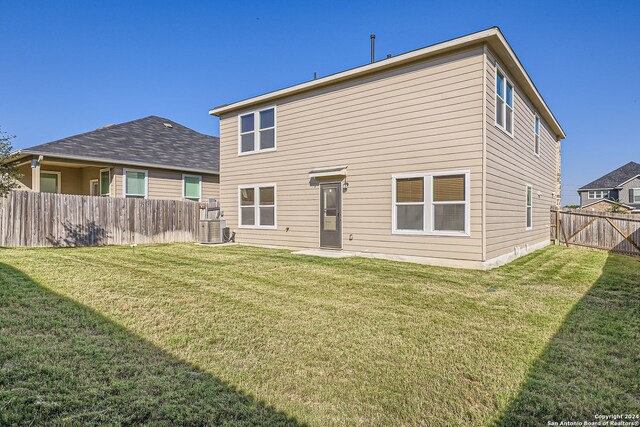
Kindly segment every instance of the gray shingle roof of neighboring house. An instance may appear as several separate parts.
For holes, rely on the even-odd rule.
[[[164,167],[171,169],[219,173],[219,138],[202,134],[168,119],[155,116],[150,116],[136,120],[107,126],[88,132],[21,150],[17,154],[30,154],[116,163]]]
[[[593,189],[612,189],[637,176],[640,175],[640,164],[633,162],[629,162],[629,163],[609,173],[586,185],[581,188],[577,191]]]

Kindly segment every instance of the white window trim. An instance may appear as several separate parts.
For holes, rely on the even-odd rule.
[[[536,113],[534,116],[534,154],[538,157],[540,157],[541,139],[540,130],[541,126],[541,122],[538,114]],[[536,122],[537,120],[538,128],[536,133],[536,131]],[[537,148],[536,145],[536,136],[537,138]]]
[[[471,198],[470,189],[470,170],[447,170],[449,171],[426,172],[392,174],[392,234],[405,235],[421,235],[438,236],[461,237],[471,237],[471,223],[470,202]],[[465,175],[465,232],[445,231],[434,231],[434,225],[435,217],[434,212],[433,191],[433,177],[438,176],[447,176],[450,175]],[[397,229],[396,194],[396,180],[404,178],[423,178],[423,202],[424,206],[423,213],[423,230],[403,230]],[[400,205],[419,205],[419,202],[401,202]],[[436,204],[463,204],[460,202],[436,202]],[[427,222],[427,213],[430,212],[431,220]],[[431,197],[427,204],[427,195]],[[429,190],[426,183],[429,182]]]
[[[57,171],[40,170],[40,175],[45,174],[54,174],[58,176],[57,181],[57,193],[55,194],[61,194],[61,172]]]
[[[503,121],[504,125],[500,125],[497,121],[497,114],[494,114],[494,125],[504,133],[514,139],[515,129],[515,86],[511,80],[500,66],[496,63],[496,73],[495,80],[497,85],[497,78],[498,72],[503,76],[505,81],[504,94],[503,103],[504,101],[504,114]],[[507,83],[510,84],[513,90],[512,95],[512,100],[513,106],[511,107],[512,111],[512,128],[511,132],[507,131],[506,128],[507,100],[506,102],[507,94]],[[496,87],[494,93],[494,97],[498,96],[497,86]]]
[[[277,229],[277,185],[274,183],[260,183],[262,184],[239,185],[237,192],[237,202],[238,228],[247,229]],[[259,225],[260,213],[260,207],[271,207],[271,205],[260,205],[260,193],[259,189],[262,187],[274,187],[274,225]],[[242,225],[241,200],[241,189],[254,189],[254,204],[252,205],[254,208],[254,225]]]
[[[637,198],[635,197],[640,197],[640,188],[632,188],[633,194],[633,200],[632,200],[629,202],[633,204],[638,203],[640,203],[640,199],[639,201],[634,200]]]
[[[610,196],[610,190],[588,190],[587,193],[587,197],[589,200],[608,199]],[[600,194],[600,196],[597,195]]]
[[[525,202],[525,230],[529,231],[533,229],[533,195],[534,197],[533,190],[533,186],[529,184],[526,185]],[[528,211],[531,210],[531,222],[530,226],[527,222],[528,218]],[[531,203],[529,206],[529,192],[531,192]]]
[[[100,169],[98,182],[99,180],[99,190],[100,196],[105,196],[110,197],[111,195],[111,180],[112,178],[111,173],[111,169],[109,168]],[[102,186],[101,187],[102,181],[101,183],[102,176],[102,172],[105,172],[103,171],[108,171],[109,175],[109,192],[106,194],[101,194]]]
[[[100,180],[98,179],[90,179],[89,182],[89,195],[92,196],[99,196],[99,194],[97,195],[91,194],[93,182],[94,183],[98,184],[98,193],[100,190]]]
[[[199,179],[199,193],[198,202],[202,202],[202,176],[200,175],[186,174],[182,174],[182,198],[186,200],[190,200],[192,199],[187,199],[185,192],[185,178],[188,177],[194,177]]]
[[[277,107],[274,105],[251,111],[248,111],[238,115],[238,156],[242,156],[276,151],[277,147]],[[241,117],[254,113],[254,150],[242,152],[242,146]],[[259,124],[260,116],[260,112],[270,109],[274,109],[274,126],[271,128],[260,129]],[[274,147],[265,149],[259,148],[261,143],[260,138],[260,130],[267,130],[270,129],[274,129]]]
[[[145,190],[144,199],[148,199],[148,170],[141,169],[123,168],[123,174],[122,172],[123,182],[123,195],[126,199],[127,197],[126,186],[126,176],[127,172],[143,172],[145,175]],[[138,196],[140,195],[136,195],[134,196]]]

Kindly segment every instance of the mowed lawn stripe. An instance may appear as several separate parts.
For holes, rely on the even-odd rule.
[[[587,403],[589,396],[571,396],[573,378],[581,363],[590,364],[598,351],[574,354],[553,376],[543,374],[550,396],[536,388],[535,398],[527,390],[553,348],[557,333],[572,325],[582,325],[592,303],[601,306],[605,288],[617,284],[613,308],[622,305],[633,313],[629,323],[605,322],[591,333],[606,334],[609,328],[624,329],[624,341],[612,344],[622,356],[600,369],[632,374],[634,359],[623,355],[638,349],[638,313],[631,308],[639,303],[640,264],[631,258],[556,247],[544,249],[491,272],[449,269],[363,258],[331,259],[293,255],[288,251],[239,246],[213,247],[184,244],[171,245],[62,249],[17,249],[0,251],[4,292],[14,294],[14,301],[0,306],[0,320],[28,316],[29,311],[46,312],[45,299],[23,299],[9,271],[19,272],[22,280],[32,280],[31,293],[53,294],[96,314],[104,343],[112,339],[135,347],[141,340],[172,362],[159,362],[156,373],[115,398],[108,390],[122,379],[115,368],[122,360],[117,351],[106,361],[85,352],[71,356],[57,343],[50,360],[20,360],[19,355],[28,350],[29,323],[1,329],[25,345],[0,351],[5,363],[19,370],[50,363],[55,367],[58,353],[81,359],[77,362],[113,373],[113,377],[87,378],[93,394],[68,391],[55,394],[61,413],[48,420],[59,426],[69,410],[97,408],[135,418],[135,406],[125,405],[125,399],[147,402],[150,409],[163,396],[181,392],[160,379],[174,375],[176,362],[196,371],[189,386],[206,391],[211,383],[228,385],[221,395],[250,399],[254,413],[242,405],[246,426],[265,415],[273,425],[292,422],[320,425],[486,425],[524,419],[530,424],[546,424],[547,418],[563,411],[557,408],[545,417],[539,406],[555,399],[575,402],[570,416],[589,416],[594,406],[634,410],[633,398],[616,405],[617,398],[632,395],[624,387],[638,387],[638,380],[627,377],[611,383],[612,392]],[[54,375],[44,385],[35,377],[29,379],[29,393],[17,382],[0,379],[0,412],[9,419],[38,419],[38,406],[26,397],[52,394],[59,379]],[[217,410],[197,400],[172,406],[171,413],[142,422],[170,424],[186,414],[204,422]],[[95,328],[85,331],[80,323],[75,327],[72,348],[81,348],[84,341],[93,339]],[[46,341],[33,343],[37,352]],[[233,417],[233,404],[225,414]],[[156,378],[154,389],[147,386]]]

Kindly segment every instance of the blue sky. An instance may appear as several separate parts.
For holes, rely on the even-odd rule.
[[[126,121],[154,114],[167,117],[204,133],[218,135],[218,122],[206,112],[211,107],[312,79],[314,71],[322,76],[369,62],[369,34],[375,33],[378,59],[389,53],[396,54],[494,26],[499,25],[567,133],[563,148],[564,203],[577,203],[576,188],[631,160],[640,162],[640,1],[553,1],[525,2],[427,1],[415,2],[337,1],[333,2],[225,1],[53,1],[3,0],[0,5],[0,127],[15,136],[14,145],[17,149],[91,130],[106,124]]]

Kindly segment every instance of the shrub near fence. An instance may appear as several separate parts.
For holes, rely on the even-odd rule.
[[[13,191],[5,198],[0,200],[0,246],[86,246],[184,242],[196,242],[198,229],[199,208],[196,202],[186,201],[133,199],[38,193],[25,191]]]

